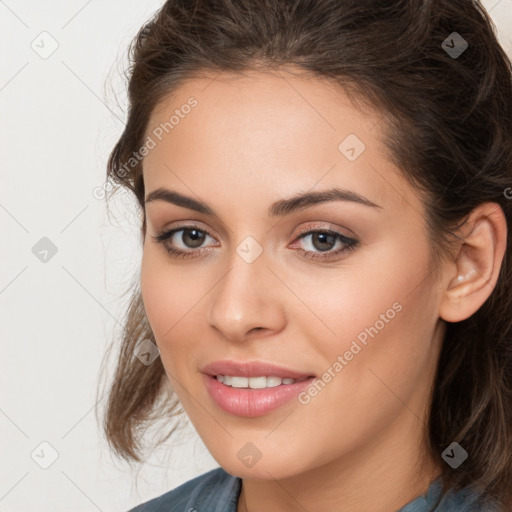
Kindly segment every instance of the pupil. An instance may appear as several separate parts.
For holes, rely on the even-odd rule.
[[[313,237],[313,243],[317,249],[322,250],[327,250],[331,249],[330,244],[331,246],[334,241],[334,235],[326,233],[315,233]],[[321,244],[323,243],[324,245],[323,247],[318,247],[314,242],[319,239]],[[330,246],[329,247],[325,247],[325,243],[326,244]],[[326,239],[330,240],[326,242],[325,239]]]
[[[192,241],[190,243],[184,240],[187,245],[191,245],[193,247],[197,247],[201,245],[204,238],[204,234],[199,234],[202,233],[198,230],[196,229],[193,229],[189,230],[185,230],[184,233],[184,237],[187,237],[187,234],[190,233],[188,236]]]

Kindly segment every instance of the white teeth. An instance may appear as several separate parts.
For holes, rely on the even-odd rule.
[[[250,380],[246,377],[236,376],[232,376],[231,379],[231,386],[234,387],[240,388],[244,388],[248,387],[249,381]]]
[[[267,387],[267,378],[263,376],[261,377],[253,377],[248,379],[247,378],[249,387],[253,389],[261,389]]]
[[[279,377],[278,377],[268,376],[270,377],[266,377],[266,383],[267,387],[275,387],[281,385],[282,381],[283,380]]]
[[[261,376],[248,378],[241,376],[217,375],[216,379],[220,382],[228,386],[240,388],[263,389],[269,387],[275,387],[283,384],[288,385],[304,379],[283,378],[274,376]]]

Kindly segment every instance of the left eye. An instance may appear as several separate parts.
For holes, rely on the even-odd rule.
[[[332,258],[345,252],[350,252],[354,250],[360,242],[354,238],[350,238],[338,232],[329,230],[311,230],[298,236],[298,240],[311,237],[310,244],[314,250],[300,250],[307,257],[314,260]],[[342,246],[336,250],[333,250],[332,246],[336,244],[338,240]]]
[[[184,258],[189,257],[195,257],[207,248],[201,246],[207,238],[214,239],[206,231],[194,226],[187,226],[162,232],[152,238],[158,243],[162,243],[167,251],[171,256]],[[298,236],[296,240],[304,240],[310,237],[310,245],[312,249],[299,249],[305,256],[311,259],[319,259],[336,256],[336,255],[346,251],[353,251],[359,242],[340,233],[329,230],[311,230]],[[334,251],[332,251],[337,242],[341,243],[341,247]],[[175,238],[181,242],[182,247],[177,246]],[[181,232],[181,236],[174,236]]]
[[[325,251],[333,248],[331,246],[340,240],[340,235],[335,233],[330,232],[318,231],[314,231],[302,235],[298,238],[306,240],[310,236],[310,246],[312,246],[314,250]]]

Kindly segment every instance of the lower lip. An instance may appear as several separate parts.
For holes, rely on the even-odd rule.
[[[314,376],[299,382],[261,389],[236,388],[225,385],[212,376],[203,374],[206,386],[214,402],[222,409],[227,412],[238,416],[249,417],[257,417],[271,412],[280,407],[291,400],[312,383]]]

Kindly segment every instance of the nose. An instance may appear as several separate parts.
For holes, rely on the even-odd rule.
[[[267,335],[280,332],[284,327],[286,322],[285,295],[286,290],[273,271],[266,266],[269,264],[264,251],[254,262],[248,263],[235,252],[230,261],[230,267],[209,295],[210,299],[208,318],[209,325],[225,338],[234,342],[242,342],[256,332]]]

